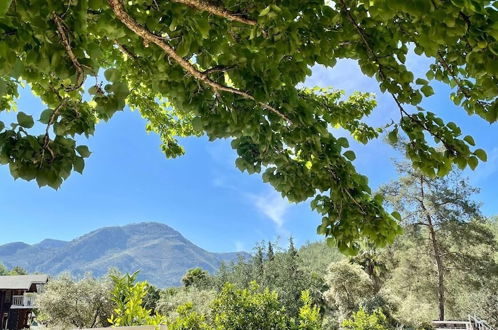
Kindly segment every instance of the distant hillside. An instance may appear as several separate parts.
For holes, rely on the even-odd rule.
[[[67,271],[78,277],[89,271],[96,276],[104,275],[112,267],[118,268],[122,272],[133,272],[141,269],[140,278],[160,287],[173,286],[179,285],[182,275],[189,269],[195,267],[201,267],[211,272],[216,271],[222,261],[233,261],[240,253],[212,253],[204,250],[186,239],[178,232],[167,225],[156,223],[140,223],[119,227],[109,227],[96,230],[69,242],[54,240],[45,240],[37,244],[31,245],[19,242],[7,244],[0,246],[0,262],[9,267],[20,266],[31,272],[42,272],[52,275],[56,275]],[[247,256],[245,252],[241,255]]]

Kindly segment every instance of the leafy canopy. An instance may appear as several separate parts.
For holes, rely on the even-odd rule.
[[[331,89],[300,87],[316,63],[332,68],[338,59],[356,59],[365,75],[378,79],[381,90],[392,95],[399,110],[400,120],[385,128],[392,143],[402,134],[409,136],[407,154],[413,165],[431,177],[448,173],[453,164],[473,168],[486,159],[486,152],[476,148],[472,136],[464,136],[455,122],[446,123],[434,113],[420,107],[422,100],[434,93],[429,81],[438,80],[453,87],[451,99],[470,114],[475,114],[492,123],[498,118],[498,21],[497,0],[426,0],[404,1],[376,0],[291,0],[287,1],[267,0],[165,0],[76,0],[54,1],[30,0],[26,1],[2,1],[0,8],[0,111],[14,109],[19,86],[27,83],[48,107],[37,119],[25,112],[18,112],[16,122],[0,122],[0,164],[8,164],[13,177],[36,181],[41,186],[59,187],[72,171],[82,172],[90,150],[76,143],[75,136],[93,134],[97,120],[108,120],[127,105],[138,110],[147,121],[147,129],[161,135],[163,152],[170,158],[184,153],[176,137],[206,134],[210,139],[231,138],[238,155],[236,167],[250,173],[263,173],[263,178],[292,203],[312,199],[312,207],[324,216],[318,232],[327,236],[342,252],[353,253],[359,248],[355,242],[362,236],[379,245],[391,242],[400,230],[395,218],[383,210],[381,197],[372,194],[366,177],[357,173],[352,163],[355,158],[347,139],[335,137],[329,127],[343,127],[357,140],[365,144],[381,132],[365,124],[363,119],[373,111],[375,102],[370,95],[356,93],[347,98]],[[425,77],[416,77],[405,65],[407,55],[412,47],[416,53],[434,60]],[[434,148],[436,142],[444,146],[442,150]]]

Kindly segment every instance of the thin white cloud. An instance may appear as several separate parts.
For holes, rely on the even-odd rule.
[[[285,220],[285,216],[287,212],[291,206],[287,200],[281,197],[279,193],[273,190],[262,195],[249,195],[258,211],[270,219],[278,228],[282,228],[284,224]]]

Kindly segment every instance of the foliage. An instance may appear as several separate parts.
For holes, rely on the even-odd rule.
[[[310,272],[302,262],[303,260],[300,255],[300,251],[296,251],[290,241],[287,250],[278,248],[277,244],[269,243],[267,244],[262,243],[256,246],[255,253],[252,258],[248,259],[240,258],[237,263],[230,265],[223,265],[215,276],[213,280],[218,290],[222,288],[226,282],[232,283],[241,288],[249,288],[253,281],[257,282],[260,286],[277,292],[280,301],[286,308],[286,313],[292,317],[297,319],[299,315],[299,311],[301,307],[300,296],[302,291],[309,290],[314,304],[322,306],[322,295],[323,283],[322,274]],[[325,252],[320,249],[312,253],[307,253],[307,257],[321,258],[320,253]]]
[[[180,306],[188,304],[191,305],[190,310],[198,314],[205,315],[209,314],[211,302],[215,299],[217,291],[210,289],[199,289],[195,287],[191,287],[187,288],[178,288],[165,290],[161,293],[161,297],[158,303],[157,309],[159,313],[173,319],[177,317],[177,310]]]
[[[10,270],[9,275],[26,275],[29,273],[25,269],[19,266],[15,266]]]
[[[343,321],[342,325],[345,329],[362,330],[385,330],[389,329],[385,326],[386,318],[380,310],[375,311],[371,314],[369,314],[361,307],[357,312],[353,314],[351,318]]]
[[[209,283],[210,277],[208,272],[198,267],[197,268],[189,269],[182,278],[182,282],[184,286],[188,288],[189,287],[204,288],[209,286]]]
[[[373,283],[359,265],[352,264],[347,261],[340,261],[342,262],[332,263],[329,267],[325,279],[329,289],[323,294],[327,300],[337,311],[337,316],[339,320],[344,320],[357,310],[364,302],[373,297],[374,291]]]
[[[154,286],[148,283],[147,287],[147,291],[145,297],[144,296],[142,305],[145,309],[150,310],[153,312],[155,312],[158,306],[161,294],[161,290]]]
[[[8,270],[6,266],[1,263],[0,264],[0,276],[3,276],[8,274]]]
[[[193,303],[188,302],[179,306],[176,311],[175,316],[169,319],[168,327],[175,330],[184,329],[224,329],[228,330],[249,329],[282,329],[305,330],[316,330],[321,329],[321,318],[318,307],[313,305],[309,292],[303,291],[300,298],[302,304],[300,309],[298,318],[294,319],[285,312],[285,306],[279,301],[277,293],[266,288],[262,289],[253,281],[248,288],[241,289],[230,283],[226,283],[210,305],[209,312],[199,312]]]
[[[364,74],[377,79],[381,90],[392,95],[402,118],[386,129],[392,142],[402,133],[410,139],[406,153],[413,166],[430,177],[446,174],[454,166],[474,168],[488,157],[454,122],[446,123],[434,113],[419,107],[425,98],[434,93],[430,81],[437,80],[454,87],[451,98],[457,105],[489,122],[495,122],[498,116],[497,83],[498,67],[497,4],[495,0],[421,1],[351,0],[336,1],[296,0],[285,2],[269,0],[225,0],[213,4],[204,0],[150,1],[93,0],[55,1],[23,1],[3,1],[0,10],[0,110],[12,109],[20,84],[28,84],[47,106],[36,123],[32,113],[18,112],[14,122],[0,122],[0,163],[9,165],[12,176],[57,188],[73,171],[82,172],[91,153],[87,147],[76,142],[76,135],[93,135],[97,120],[108,120],[127,105],[138,110],[147,122],[147,129],[160,135],[166,155],[174,158],[184,153],[175,138],[206,134],[210,140],[229,137],[238,154],[236,165],[240,170],[255,174],[263,171],[262,178],[293,203],[312,199],[311,205],[323,218],[317,232],[332,238],[329,242],[345,253],[355,253],[359,248],[355,242],[364,237],[380,246],[393,241],[400,230],[395,218],[385,211],[380,197],[371,193],[366,177],[358,173],[352,163],[355,157],[347,138],[334,136],[328,127],[342,127],[363,144],[378,136],[380,129],[369,127],[363,119],[374,110],[375,102],[369,94],[355,93],[345,99],[340,92],[322,88],[309,89],[299,87],[317,63],[331,68],[340,59],[355,59]],[[434,60],[425,77],[417,77],[405,66],[410,50]],[[92,87],[82,83],[93,79],[97,80]],[[443,149],[434,148],[433,142],[441,143]]]
[[[25,269],[19,266],[16,266],[9,270],[5,265],[0,262],[0,276],[11,275],[27,275],[28,273]]]
[[[309,291],[303,291],[301,294],[301,301],[303,305],[299,310],[299,323],[297,328],[304,330],[312,330],[321,329],[321,317],[318,306],[313,306],[311,297]]]
[[[343,259],[344,255],[342,254],[336,249],[330,247],[324,242],[313,242],[305,244],[299,249],[298,254],[299,264],[303,271],[311,273],[318,275],[322,275],[329,265],[333,262],[337,262]]]
[[[178,316],[168,323],[168,329],[173,330],[195,330],[212,329],[205,319],[205,316],[195,311],[192,303],[186,303],[186,304],[179,306],[176,311]]]
[[[111,299],[112,283],[108,277],[97,279],[87,274],[83,279],[77,281],[68,274],[63,274],[57,278],[51,279],[45,287],[42,293],[37,297],[38,313],[37,318],[50,328],[86,328],[103,327],[109,325],[107,321],[111,314],[113,309],[113,303]]]
[[[139,282],[135,283],[138,272],[133,273],[135,274],[127,274],[122,276],[116,275],[110,275],[114,285],[112,292],[112,299],[116,307],[113,313],[109,319],[109,323],[114,326],[156,325],[164,324],[164,317],[159,314],[151,315],[151,311],[143,307],[143,299],[146,297],[148,284],[147,282]]]
[[[245,329],[249,330],[268,329],[283,329],[288,327],[288,317],[286,316],[285,309],[280,303],[278,299],[278,294],[267,289],[260,291],[257,284],[253,282],[248,289],[237,289],[233,284],[227,283],[213,302],[212,307],[213,323],[216,328],[227,329]]]

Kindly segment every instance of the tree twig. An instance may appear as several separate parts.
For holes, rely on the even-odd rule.
[[[76,80],[76,85],[66,88],[67,91],[74,91],[78,89],[83,85],[84,79],[84,71],[82,66],[79,62],[72,49],[64,27],[64,23],[61,17],[54,12],[52,12],[53,18],[56,25],[57,30],[59,34],[63,45],[65,49],[67,54],[76,70],[77,75]]]
[[[217,72],[226,72],[234,69],[236,67],[232,65],[233,66],[215,66],[211,68],[204,71],[203,72],[203,73],[208,75],[209,74]]]
[[[49,121],[46,128],[44,138],[44,142],[42,148],[43,148],[42,155],[42,162],[43,164],[44,153],[45,149],[49,151],[53,161],[55,158],[55,154],[51,148],[50,149],[50,144],[51,140],[49,135],[49,131],[50,127],[54,124],[58,116],[61,109],[66,103],[69,100],[66,98],[61,101],[61,102],[54,110],[50,117]]]
[[[231,21],[234,21],[248,25],[254,26],[257,25],[257,21],[247,18],[240,14],[231,12],[223,8],[218,7],[202,1],[194,0],[172,0],[172,2],[181,3],[193,8],[203,11],[208,12],[217,16],[219,16]]]
[[[115,43],[119,50],[125,55],[129,58],[133,59],[133,60],[137,58],[137,56],[131,52],[128,48],[120,43],[116,40],[114,40]]]
[[[132,31],[142,38],[144,42],[156,44],[158,46],[173,60],[179,65],[188,73],[201,82],[209,86],[213,91],[216,94],[222,91],[237,95],[249,100],[253,101],[263,108],[277,115],[291,124],[293,123],[287,116],[268,104],[256,100],[253,96],[248,93],[235,88],[229,87],[216,82],[210,79],[208,75],[200,71],[191,63],[182,57],[162,38],[156,35],[135,21],[126,11],[121,1],[122,0],[108,0],[109,5],[119,20]]]
[[[458,77],[454,70],[453,70],[444,58],[440,52],[438,54],[438,60],[453,79],[458,87],[460,91],[467,99],[471,100],[473,98],[472,97],[469,93],[468,88],[465,87],[462,82]],[[476,101],[481,107],[485,108],[486,104],[480,100],[476,100]]]

